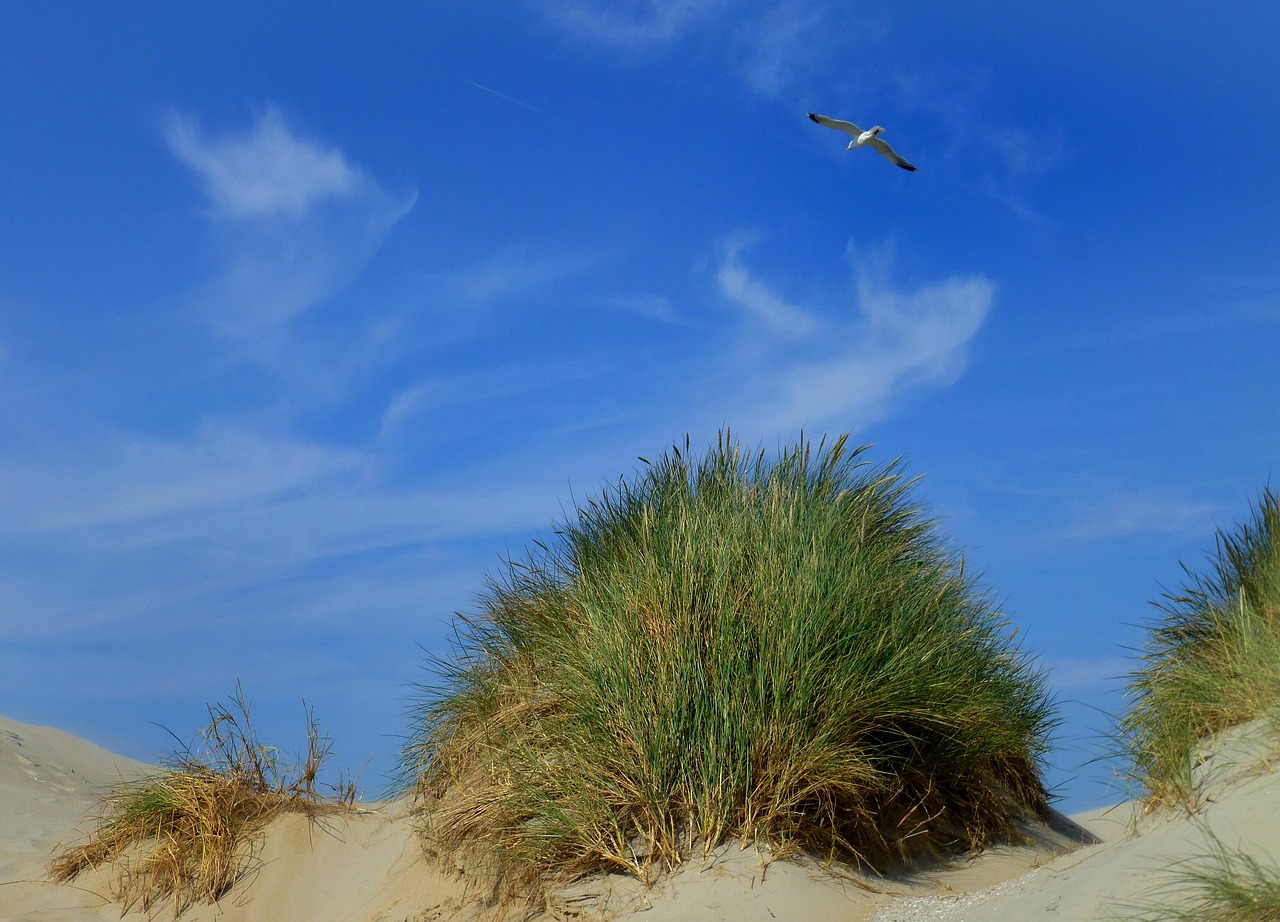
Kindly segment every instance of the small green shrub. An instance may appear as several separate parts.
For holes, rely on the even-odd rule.
[[[1138,780],[1144,787],[1149,806],[1175,805],[1194,811],[1200,798],[1195,783],[1193,757],[1198,744],[1213,733],[1268,715],[1274,720],[1280,703],[1280,500],[1268,488],[1254,509],[1251,519],[1233,532],[1218,531],[1209,573],[1199,576],[1184,565],[1188,585],[1156,603],[1165,616],[1154,626],[1128,690],[1135,702],[1120,728]]]
[[[477,616],[459,618],[453,658],[432,658],[440,683],[423,689],[403,763],[406,779],[422,799],[426,841],[437,852],[468,851],[510,886],[557,874],[622,869],[643,878],[730,838],[878,864],[940,850],[976,848],[1013,832],[1017,819],[1046,805],[1038,764],[1053,720],[1042,677],[1017,649],[999,617],[908,496],[897,463],[874,469],[842,438],[813,452],[803,439],[775,461],[745,454],[725,433],[700,461],[677,448],[576,511],[578,517],[489,584]]]

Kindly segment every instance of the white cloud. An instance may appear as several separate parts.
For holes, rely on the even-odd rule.
[[[534,4],[550,21],[576,38],[626,52],[640,54],[663,51],[693,29],[713,19],[730,4],[725,0],[628,0],[621,2],[606,0],[545,0]]]
[[[1113,656],[1093,659],[1058,659],[1048,661],[1045,665],[1053,685],[1057,690],[1075,692],[1117,690],[1125,684],[1135,665],[1134,660]]]
[[[449,389],[444,382],[437,379],[430,379],[406,388],[393,396],[382,413],[379,429],[379,438],[385,440],[402,432],[409,423],[447,399]]]
[[[539,406],[539,418],[545,421],[567,416],[578,421],[583,406],[573,399],[565,400],[559,396],[583,387],[599,389],[601,380],[617,376],[617,365],[606,357],[574,354],[568,356],[555,349],[550,355],[541,352],[516,359],[498,360],[447,373],[433,373],[395,391],[387,400],[378,427],[378,442],[385,448],[403,447],[405,438],[420,446],[426,434],[444,426],[461,426],[464,430],[473,428],[477,420],[483,419],[493,426],[509,422],[519,426],[528,420],[527,406]]]
[[[688,326],[690,322],[682,317],[668,297],[652,294],[632,294],[630,295],[605,296],[600,303],[609,308],[623,311],[671,325]]]
[[[262,335],[268,328],[281,325],[328,301],[359,278],[407,207],[378,195],[307,222],[243,228],[220,241],[224,263],[221,273],[201,287],[195,301],[223,334],[256,340],[255,347],[275,345]]]
[[[1045,227],[1052,223],[1037,211],[1030,195],[1039,181],[1056,170],[1071,153],[1067,134],[1060,125],[1046,119],[1037,124],[1012,123],[1000,111],[1000,98],[973,72],[906,64],[893,72],[892,82],[884,89],[892,91],[898,110],[913,115],[918,131],[932,130],[935,134],[932,146],[937,167],[953,170],[956,180],[970,185],[1003,205],[1017,216]]]
[[[767,431],[795,431],[798,427],[839,420],[842,426],[859,427],[887,413],[898,398],[923,388],[945,386],[956,381],[967,363],[967,346],[983,324],[994,300],[995,285],[983,276],[955,277],[905,290],[895,286],[889,278],[887,258],[869,258],[857,267],[856,294],[845,290],[808,308],[796,307],[774,293],[739,261],[737,250],[729,250],[719,275],[722,294],[765,322],[765,330],[747,328],[730,365],[742,370],[735,379],[736,404],[732,418]]]
[[[755,279],[739,260],[739,255],[747,244],[747,237],[736,237],[726,242],[720,267],[717,273],[717,282],[723,295],[746,308],[763,321],[777,334],[793,338],[806,336],[814,330],[816,321],[807,311],[792,306]]]
[[[164,124],[164,135],[175,155],[202,178],[204,189],[219,216],[234,218],[257,218],[284,215],[297,218],[324,199],[352,197],[368,182],[360,171],[349,165],[341,151],[303,140],[292,133],[278,110],[268,106],[250,131],[208,140],[193,117],[175,114]]]
[[[851,39],[848,28],[836,29],[832,27],[827,7],[804,0],[792,0],[767,8],[759,18],[740,25],[736,44],[742,47],[741,68],[748,85],[767,97],[778,98],[788,91],[797,80],[825,66],[840,45],[835,38],[837,33],[848,43]]]
[[[862,21],[855,21],[851,10],[820,0],[632,0],[623,3],[604,0],[536,0],[531,4],[556,27],[580,42],[605,48],[630,59],[645,59],[665,54],[682,41],[695,36],[711,44],[727,68],[737,71],[750,88],[770,98],[779,98],[803,78],[824,67],[842,46],[875,38],[879,34]]]
[[[1215,518],[1224,512],[1219,504],[1192,499],[1176,491],[1153,488],[1118,490],[1076,504],[1073,523],[1065,530],[1068,537],[1089,540],[1104,538],[1120,538],[1143,534],[1195,536],[1211,536],[1215,529]]]
[[[241,424],[208,425],[188,438],[118,440],[83,446],[75,460],[5,459],[0,484],[22,484],[0,493],[0,601],[12,619],[42,612],[48,629],[63,633],[94,624],[112,631],[155,630],[174,613],[218,610],[239,597],[244,617],[315,617],[324,610],[338,617],[359,609],[350,586],[360,586],[376,604],[411,612],[411,593],[427,594],[439,578],[431,569],[445,559],[477,576],[476,559],[492,562],[503,535],[532,533],[554,516],[563,469],[527,470],[529,457],[501,459],[502,474],[477,469],[450,477],[439,472],[429,483],[396,483],[389,471],[396,463],[376,446],[357,449],[263,433]],[[337,606],[330,597],[340,592],[346,601]],[[484,553],[466,550],[477,540]]]
[[[492,332],[488,321],[494,313],[503,310],[536,310],[551,292],[563,292],[563,283],[580,276],[602,262],[598,257],[543,251],[531,246],[510,246],[462,265],[419,272],[396,288],[395,305],[387,307],[393,317],[383,320],[375,329],[376,358],[394,361],[415,350],[432,349]]]
[[[332,477],[357,477],[368,463],[358,452],[258,433],[242,426],[209,424],[202,427],[188,439],[119,438],[82,449],[75,460],[6,464],[5,481],[25,484],[24,490],[0,493],[0,506],[9,524],[31,532],[67,531],[201,514],[202,510],[238,508],[306,489],[316,488]]]
[[[269,106],[248,130],[208,139],[192,116],[173,115],[163,129],[174,155],[197,175],[212,205],[213,239],[224,268],[199,288],[195,299],[199,308],[223,333],[251,342],[254,350],[271,354],[277,345],[268,331],[327,301],[359,277],[396,222],[415,204],[416,192],[395,199],[349,161],[340,150],[297,137],[278,110]]]
[[[536,294],[563,280],[579,274],[594,264],[594,259],[581,256],[563,256],[538,251],[526,246],[508,248],[464,268],[438,274],[434,280],[449,300],[460,299],[473,305],[488,306]]]

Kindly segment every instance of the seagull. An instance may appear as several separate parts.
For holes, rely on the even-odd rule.
[[[851,122],[834,119],[809,112],[808,117],[818,124],[845,132],[853,137],[845,151],[869,145],[890,162],[908,171],[917,171],[917,168],[897,154],[885,141],[881,140],[878,136],[884,129],[879,125],[865,131]]]

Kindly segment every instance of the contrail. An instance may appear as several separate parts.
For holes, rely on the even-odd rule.
[[[466,80],[467,83],[476,88],[491,94],[512,103],[544,115],[550,115],[546,111],[536,106],[512,97],[493,89],[470,80]]]

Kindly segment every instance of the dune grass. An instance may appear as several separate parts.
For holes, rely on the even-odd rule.
[[[1276,922],[1280,919],[1280,868],[1272,863],[1265,863],[1244,852],[1231,850],[1206,828],[1204,832],[1210,848],[1204,856],[1181,862],[1165,871],[1167,881],[1159,888],[1162,894],[1146,904],[1128,904],[1123,912],[1113,917],[1128,922]]]
[[[431,659],[438,683],[422,687],[402,765],[407,781],[421,798],[426,844],[439,854],[470,853],[512,894],[533,881],[600,870],[628,871],[643,879],[730,839],[880,866],[932,852],[973,849],[1015,832],[1017,820],[1047,804],[1038,766],[1054,718],[1043,684],[1001,619],[914,503],[897,463],[875,469],[843,437],[815,448],[803,439],[774,460],[744,453],[726,431],[701,459],[691,456],[688,441],[577,510],[576,519],[490,581],[476,615],[458,617],[453,655]]]
[[[100,823],[85,842],[62,851],[51,862],[51,878],[67,883],[86,870],[106,862],[114,865],[113,895],[127,909],[137,904],[149,912],[152,906],[171,897],[175,916],[194,903],[218,901],[246,872],[252,864],[252,849],[258,834],[272,819],[286,812],[322,813],[349,809],[355,798],[355,783],[341,781],[323,796],[317,788],[317,777],[331,750],[328,740],[320,735],[313,714],[307,712],[308,752],[297,765],[286,765],[277,751],[261,744],[251,726],[249,706],[239,690],[229,706],[210,706],[210,720],[196,748],[189,747],[166,760],[162,772],[116,788],[104,800]]]
[[[1134,703],[1121,725],[1122,736],[1149,807],[1175,806],[1194,811],[1200,802],[1193,761],[1200,742],[1214,733],[1261,717],[1275,722],[1280,714],[1280,499],[1268,488],[1253,509],[1251,518],[1233,531],[1218,531],[1208,573],[1198,574],[1183,565],[1188,579],[1185,587],[1156,603],[1165,616],[1155,624],[1128,689]]]

